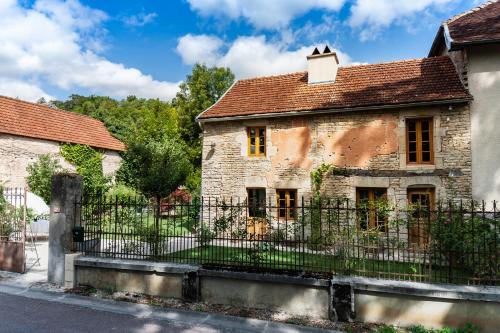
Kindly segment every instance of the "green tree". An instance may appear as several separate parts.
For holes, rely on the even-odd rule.
[[[173,136],[177,135],[178,129],[178,119],[176,110],[170,103],[161,101],[157,99],[143,99],[132,96],[120,101],[115,100],[109,97],[101,96],[88,96],[72,95],[66,102],[56,101],[52,103],[62,109],[90,116],[102,121],[110,132],[119,139],[128,144],[137,140],[146,141],[151,139],[156,140],[165,136]]]
[[[165,138],[161,141],[139,142],[135,143],[130,146],[124,155],[124,163],[119,173],[119,178],[148,196],[153,197],[159,202],[160,199],[167,196],[185,182],[186,178],[191,170],[191,165],[187,155],[186,150],[182,141],[170,138]],[[125,180],[123,175],[126,175]]]
[[[201,137],[200,139],[201,130],[200,126],[196,123],[195,118],[202,112],[211,106],[224,94],[234,81],[234,74],[227,68],[223,68],[213,67],[209,68],[204,65],[196,64],[193,68],[192,72],[180,86],[180,89],[172,103],[177,110],[179,118],[179,129],[182,139],[187,143],[190,148],[190,155],[195,165],[199,166],[201,162]]]
[[[63,170],[58,160],[49,154],[43,154],[45,155],[40,155],[36,161],[28,165],[27,169],[28,175],[26,180],[29,187],[31,191],[35,194],[39,196],[49,205],[51,198],[51,184],[52,176],[59,172]]]

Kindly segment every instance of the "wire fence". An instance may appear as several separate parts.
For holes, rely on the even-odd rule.
[[[456,202],[440,203],[434,207],[415,205],[395,207],[385,201],[373,202],[354,202],[347,200],[303,200],[249,203],[245,201],[202,198],[189,201],[175,201],[159,205],[143,198],[91,197],[75,203],[77,220],[74,230],[75,249],[91,256],[197,264],[205,267],[252,271],[297,273],[315,276],[348,275],[400,280],[466,284],[500,285],[499,213],[494,202],[488,210],[485,204]]]

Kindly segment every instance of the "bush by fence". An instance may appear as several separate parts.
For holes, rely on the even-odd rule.
[[[476,203],[441,203],[431,210],[421,207],[396,207],[383,202],[361,204],[344,200],[321,200],[297,202],[294,207],[279,206],[270,202],[256,207],[245,201],[204,198],[170,203],[167,211],[142,198],[125,198],[91,197],[76,203],[80,218],[78,224],[84,227],[84,238],[75,242],[75,247],[89,255],[134,259],[142,259],[259,271],[273,271],[302,272],[318,275],[341,274],[416,281],[500,285],[499,215],[494,204],[491,211]]]

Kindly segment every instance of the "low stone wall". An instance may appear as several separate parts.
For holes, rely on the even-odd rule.
[[[89,285],[96,288],[139,293],[155,296],[178,298],[182,298],[182,287],[184,276],[187,272],[196,271],[197,267],[185,265],[178,265],[155,263],[107,259],[85,258],[75,259],[75,283],[81,285]]]
[[[354,288],[355,308],[357,321],[372,323],[384,323],[405,326],[419,324],[429,327],[461,327],[468,323],[472,323],[480,327],[483,333],[498,332],[500,328],[500,287],[461,286],[441,284],[434,284],[380,280],[364,278],[336,278],[336,283],[348,283]]]
[[[82,257],[67,261],[74,265],[74,283],[118,291],[128,291],[158,296],[180,298],[203,301],[209,303],[283,311],[291,315],[303,315],[315,318],[349,320],[353,319],[362,322],[395,324],[405,326],[420,324],[429,327],[440,327],[444,326],[459,327],[469,322],[479,326],[484,333],[497,332],[500,325],[500,287],[483,287],[444,285],[359,278],[345,278],[337,277],[331,280],[282,275],[207,270],[197,266],[99,258]]]
[[[292,315],[306,315],[314,318],[329,319],[329,280],[323,280],[294,277],[234,272],[226,272],[199,270],[201,300],[210,303],[264,309],[271,309],[285,312]]]

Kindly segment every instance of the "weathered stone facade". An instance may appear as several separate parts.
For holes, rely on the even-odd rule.
[[[326,197],[341,197],[355,200],[357,187],[387,188],[388,198],[395,201],[407,200],[407,189],[413,187],[435,187],[436,198],[471,198],[471,142],[469,105],[444,105],[432,107],[420,107],[375,111],[335,113],[301,116],[214,122],[203,123],[202,195],[208,197],[247,198],[246,188],[265,188],[268,200],[275,200],[277,189],[295,189],[299,198],[309,199],[312,195],[311,172],[322,164],[332,164],[336,169],[326,177],[321,190]],[[434,165],[406,165],[406,118],[433,117]],[[247,130],[248,126],[266,126],[266,157],[248,157]]]
[[[75,167],[66,161],[60,154],[60,144],[57,142],[32,138],[4,134],[0,134],[0,183],[5,186],[10,187],[24,187],[26,184],[26,178],[28,174],[26,170],[27,166],[35,162],[40,155],[49,154],[58,159],[63,169],[70,171],[74,171]],[[116,152],[108,150],[104,151],[103,166],[103,172],[107,175],[113,175],[119,167],[121,162],[121,156]]]

